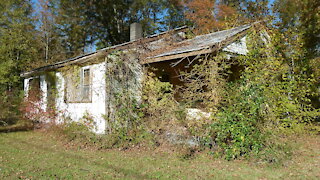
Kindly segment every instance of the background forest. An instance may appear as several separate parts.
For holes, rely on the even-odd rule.
[[[209,111],[215,113],[215,121],[190,126],[192,134],[203,138],[203,143],[212,145],[212,139],[221,148],[228,159],[235,158],[253,151],[261,151],[262,147],[272,146],[266,143],[267,135],[271,132],[291,133],[306,131],[319,133],[319,125],[320,61],[320,1],[316,0],[199,0],[51,0],[0,0],[0,126],[5,126],[16,123],[21,117],[20,109],[23,85],[20,73],[42,65],[49,64],[105,47],[127,42],[129,38],[129,28],[131,23],[138,22],[143,26],[144,36],[150,35],[185,25],[192,27],[195,34],[203,34],[230,28],[257,21],[263,21],[264,27],[270,37],[270,44],[266,47],[263,42],[255,41],[259,35],[253,30],[251,36],[248,56],[238,58],[238,62],[245,66],[243,73],[239,82],[223,84],[223,76],[219,69],[216,74],[208,73],[207,68],[214,67],[218,64],[225,65],[220,58],[216,58],[215,64],[211,61],[204,61],[205,66],[196,67],[193,73],[204,75],[210,94],[193,93],[191,89],[186,89],[187,94],[190,101],[196,101],[195,96],[208,98],[211,102],[204,102]],[[149,85],[160,86],[157,80],[150,80]],[[154,107],[160,102],[145,102]],[[191,82],[190,87],[196,86]]]

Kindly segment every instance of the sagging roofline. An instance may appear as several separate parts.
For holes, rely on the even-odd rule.
[[[192,56],[211,53],[216,52],[240,38],[245,36],[251,27],[252,27],[264,21],[258,21],[252,23],[225,30],[197,36],[191,39],[187,39],[176,44],[180,45],[182,46],[176,49],[172,47],[168,50],[156,55],[152,55],[144,58],[144,60],[140,62],[143,65],[149,64],[176,59],[183,58],[187,56]],[[188,28],[187,26],[183,26],[172,30],[153,35],[133,41],[128,42],[101,49],[95,52],[89,53],[72,58],[59,62],[49,65],[41,67],[35,69],[21,74],[20,77],[27,77],[47,71],[58,69],[68,65],[79,63],[84,63],[90,61],[91,59],[100,55],[106,55],[115,50],[123,50],[137,47],[137,45],[144,43],[152,42],[161,39],[165,35],[171,32],[185,32]],[[201,38],[205,38],[208,42],[204,41],[205,43],[201,45],[197,43],[202,42]],[[215,40],[214,38],[218,38],[220,40]],[[211,42],[209,38],[214,41]]]
[[[135,47],[136,44],[141,43],[145,43],[155,41],[161,38],[165,35],[169,33],[176,32],[183,32],[187,30],[189,28],[186,26],[181,26],[183,27],[176,28],[172,30],[167,31],[152,35],[132,41],[127,42],[120,44],[108,47],[98,50],[94,52],[88,53],[71,58],[52,64],[33,69],[33,70],[21,73],[20,76],[24,78],[32,76],[34,74],[57,69],[73,64],[81,62],[96,56],[106,54],[112,50],[120,50],[127,49],[131,47]]]

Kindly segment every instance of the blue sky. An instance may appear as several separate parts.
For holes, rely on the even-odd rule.
[[[91,52],[91,51],[95,51],[96,49],[95,45],[90,45],[92,46],[88,47],[86,51]],[[31,0],[31,2],[36,10],[36,7],[37,9],[36,5],[38,2],[38,0]],[[269,0],[269,6],[271,6],[274,2],[276,0]]]
[[[275,0],[269,0],[269,5],[273,4]],[[31,0],[32,3],[35,4],[39,1],[37,0]]]

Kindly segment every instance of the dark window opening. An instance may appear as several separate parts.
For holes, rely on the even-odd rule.
[[[158,79],[162,82],[170,82],[170,75],[168,73],[164,73],[160,75],[162,76],[158,77],[160,78]]]
[[[29,85],[28,96],[29,100],[34,101],[40,101],[41,99],[41,93],[40,82],[40,78],[38,77],[36,78],[32,78],[34,79],[29,80]]]

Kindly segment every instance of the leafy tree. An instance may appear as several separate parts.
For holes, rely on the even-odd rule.
[[[253,20],[262,19],[266,17],[269,13],[269,7],[268,9],[269,0],[221,0],[220,3],[236,9],[239,14],[241,14],[242,17]]]
[[[123,0],[115,1],[101,0],[103,1],[92,1],[91,8],[90,12],[87,13],[88,18],[95,22],[92,27],[96,32],[96,38],[98,42],[98,47],[102,48],[108,46],[118,44],[125,42],[129,40],[129,18],[128,14],[130,11],[130,4],[132,4],[132,1],[127,1]]]
[[[283,39],[286,43],[280,46],[286,48],[286,52],[283,56],[291,62],[289,64],[291,67],[290,73],[303,75],[313,79],[315,76],[316,82],[313,83],[313,90],[312,101],[315,107],[319,107],[320,105],[319,97],[320,91],[319,89],[320,85],[319,67],[320,59],[319,60],[320,52],[319,48],[320,46],[320,14],[319,16],[320,8],[320,2],[316,0],[285,0],[281,1],[275,1],[274,11],[277,16],[278,20],[276,23],[277,28],[283,33]]]
[[[206,33],[219,30],[226,29],[228,26],[228,22],[236,22],[232,20],[234,20],[236,12],[235,9],[232,8],[223,4],[216,4],[214,0],[192,0],[188,1],[185,1],[185,5],[187,9],[186,14],[185,14],[187,19],[191,21],[195,26],[197,30],[200,34]]]
[[[94,6],[92,6],[93,1],[75,0],[76,1],[70,0],[60,0],[58,13],[57,22],[62,40],[62,44],[65,50],[67,57],[72,57],[86,52],[86,48],[90,47],[93,43],[95,39],[95,33],[97,30],[93,24],[98,23],[91,18],[93,17],[88,16],[89,12],[94,14]],[[101,17],[105,14],[99,14],[99,17]]]
[[[37,61],[37,53],[34,47],[35,42],[35,30],[33,25],[32,12],[30,1],[20,0],[0,0],[0,72],[0,125],[7,125],[13,123],[18,119],[20,98],[20,90],[23,88],[20,76],[21,72],[31,67],[30,62]]]
[[[280,29],[290,35],[290,31],[295,32],[299,32],[302,37],[303,42],[302,46],[308,51],[308,56],[311,57],[319,56],[320,36],[319,37],[320,31],[320,2],[316,0],[285,0],[279,1],[279,0],[275,2],[274,11],[279,19],[277,24]]]
[[[59,2],[56,0],[39,0],[36,5],[37,11],[35,12],[37,20],[37,25],[39,33],[36,36],[39,42],[38,47],[40,54],[40,59],[44,61],[41,61],[38,63],[44,63],[46,64],[55,62],[60,61],[65,58],[65,54],[61,44],[62,37],[59,35],[57,23],[58,11],[58,6]]]
[[[180,1],[181,0],[167,0],[164,5],[167,9],[167,13],[165,17],[164,15],[164,22],[165,26],[169,29],[180,27],[187,24],[187,21],[184,14],[185,14],[185,9],[183,5]]]
[[[175,28],[184,24],[183,9],[178,0],[154,0],[150,1],[142,0],[138,0],[134,1],[130,0],[121,0],[117,1],[103,0],[88,0],[90,1],[80,0],[73,1],[67,0],[60,0],[59,7],[59,15],[57,23],[59,24],[61,31],[61,36],[64,37],[63,43],[65,48],[71,57],[72,56],[84,52],[89,45],[96,44],[98,48],[102,48],[108,46],[123,43],[129,41],[129,28],[131,23],[136,22],[142,24],[144,35],[149,35],[172,28]]]
[[[92,17],[96,23],[95,24],[95,29],[98,30],[97,34],[98,46],[101,47],[127,42],[129,39],[129,27],[131,23],[135,22],[139,22],[142,26],[144,35],[149,35],[172,28],[175,28],[182,25],[184,23],[183,18],[182,7],[177,0],[155,0],[149,1],[145,0],[127,1],[124,0],[120,1],[113,2],[107,1],[100,1],[92,5],[96,7],[92,12],[94,12]]]
[[[32,18],[32,12],[31,5],[29,1],[17,0],[0,0],[0,7],[0,50],[0,90],[2,91],[11,89],[15,87],[19,84],[21,84],[19,73],[20,73],[31,65],[28,63],[32,60],[36,60],[36,51],[33,45],[35,41],[34,37],[35,35],[35,31]]]

